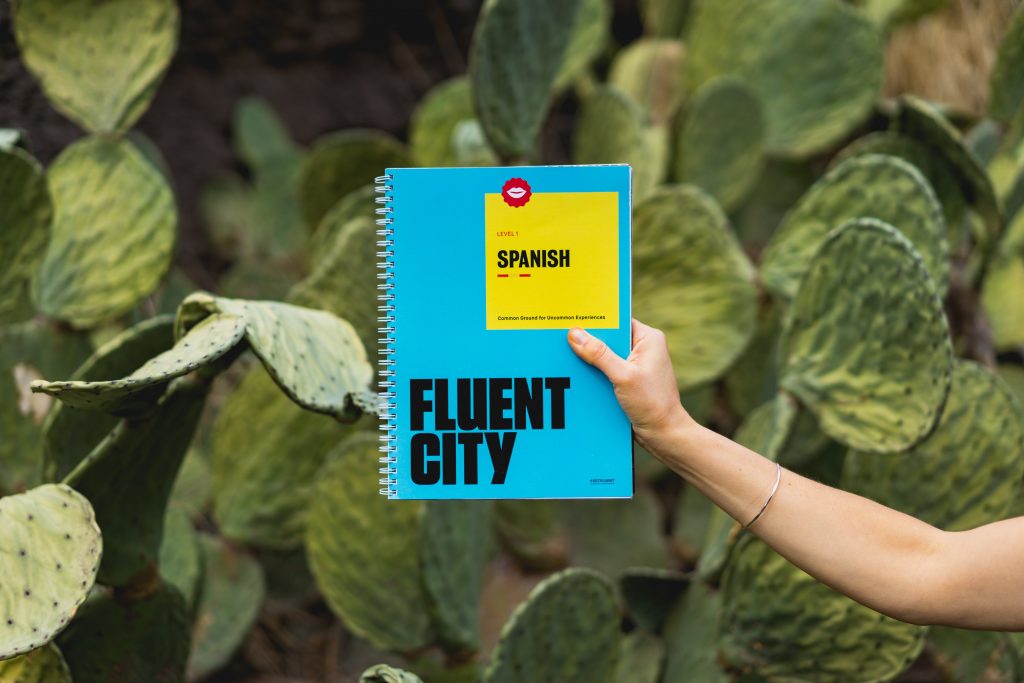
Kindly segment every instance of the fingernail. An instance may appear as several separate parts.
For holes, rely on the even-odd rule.
[[[579,328],[573,328],[569,334],[570,339],[573,343],[581,346],[585,344],[589,335],[583,330]]]

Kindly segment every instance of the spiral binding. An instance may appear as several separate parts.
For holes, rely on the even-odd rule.
[[[395,352],[394,259],[394,240],[392,196],[392,174],[375,177],[376,193],[381,194],[374,201],[381,206],[375,210],[380,217],[375,221],[379,227],[375,232],[380,239],[376,242],[378,262],[377,266],[378,313],[378,334],[379,376],[380,420],[379,451],[383,454],[380,458],[380,494],[392,499],[397,497],[397,448],[395,431],[397,424],[395,412]]]

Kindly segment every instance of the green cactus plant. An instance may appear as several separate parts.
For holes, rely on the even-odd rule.
[[[53,212],[48,188],[41,166],[26,152],[18,148],[0,150],[0,225],[5,226],[0,233],[0,325],[31,318],[28,291],[29,282],[42,258],[49,238],[49,228]]]
[[[110,0],[99,5],[85,0],[20,0],[13,5],[15,35],[25,64],[38,79],[53,106],[90,132],[112,132],[128,128],[145,112],[176,49],[180,19],[177,3],[172,0]]]
[[[619,578],[619,585],[629,617],[641,628],[653,633],[661,633],[672,608],[686,589],[690,576],[674,570],[637,567],[626,570]]]
[[[611,577],[617,577],[630,567],[668,568],[670,564],[667,545],[661,531],[661,513],[658,501],[652,489],[637,486],[632,499],[619,500],[567,501],[563,506],[570,560],[573,565],[589,567]]]
[[[172,508],[167,510],[157,562],[160,576],[164,582],[177,589],[185,601],[186,606],[191,614],[199,596],[200,582],[204,568],[199,539],[190,519],[185,513]]]
[[[948,5],[948,0],[854,0],[853,4],[859,7],[870,19],[883,28],[890,29],[912,22],[940,9]]]
[[[47,484],[22,494],[0,498],[0,576],[4,577],[0,589],[0,660],[9,659],[40,647],[49,642],[66,626],[88,595],[94,583],[103,551],[103,540],[89,501],[65,485]]]
[[[413,159],[421,166],[459,166],[492,165],[497,161],[494,154],[488,147],[473,107],[472,90],[468,77],[459,76],[438,84],[425,96],[411,116],[409,138],[410,149]]]
[[[950,396],[935,431],[911,449],[899,454],[850,453],[846,459],[841,482],[843,488],[865,496],[947,530],[958,531],[972,528],[1002,519],[1021,492],[1021,482],[1024,477],[1024,412],[1008,387],[992,372],[973,362],[958,360],[954,367]]]
[[[52,236],[33,286],[33,300],[42,312],[80,327],[89,327],[126,313],[155,289],[169,268],[175,237],[177,217],[173,194],[165,179],[129,140],[104,137],[87,137],[75,143],[63,151],[50,167],[47,173],[54,210]]]
[[[542,571],[563,568],[568,562],[568,547],[560,505],[554,500],[500,500],[495,503],[494,517],[496,533],[506,548],[525,569]]]
[[[754,270],[729,228],[725,216],[714,200],[698,189],[690,186],[670,186],[659,190],[635,209],[633,245],[634,271],[634,316],[665,331],[681,391],[696,387],[720,376],[741,353],[753,334],[756,322],[757,296]],[[701,335],[687,334],[692,329],[702,329]]]
[[[663,661],[665,657],[665,645],[657,636],[641,630],[635,630],[624,636],[620,642],[620,649],[617,661],[615,673],[612,680],[616,683],[659,683]]]
[[[484,677],[485,683],[509,683],[528,680],[540,683],[595,683],[611,681],[618,656],[620,639],[618,598],[614,586],[603,576],[591,570],[573,568],[554,574],[537,585],[506,623]]]
[[[936,425],[948,394],[952,370],[952,351],[947,322],[931,276],[913,245],[894,228],[874,219],[853,219],[830,233],[813,258],[790,307],[782,341],[781,389],[794,396],[817,416],[821,429],[832,438],[851,447],[872,452],[890,452],[906,449],[926,437]]]
[[[423,683],[419,677],[412,673],[383,664],[379,664],[371,667],[362,673],[360,677],[360,683]]]
[[[0,680],[4,683],[72,683],[69,670],[59,649],[54,644],[51,643],[20,656],[0,662]]]
[[[991,73],[990,87],[992,94],[989,103],[988,113],[991,117],[1006,122],[1012,120],[1024,107],[1024,78],[1020,77],[1024,69],[1024,12],[1017,10],[1014,15],[1000,45],[996,62]]]
[[[683,98],[682,67],[685,51],[682,41],[670,38],[642,38],[624,47],[616,56],[608,76],[608,83],[617,87],[642,106],[651,122],[656,125],[667,125]]]
[[[722,594],[700,581],[694,581],[687,589],[681,600],[675,602],[665,627],[665,638],[667,654],[664,677],[664,683],[683,683],[690,680],[698,680],[704,683],[727,683],[729,679],[719,666],[717,657],[718,647],[718,625],[721,619],[722,605]]]
[[[339,235],[350,223],[360,219],[372,218],[377,207],[375,200],[377,196],[374,185],[366,185],[351,192],[337,202],[325,215],[311,236],[309,243],[311,278],[313,273],[321,268],[324,261],[335,255],[334,246],[338,244]]]

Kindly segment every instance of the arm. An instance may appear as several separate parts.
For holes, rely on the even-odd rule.
[[[962,532],[944,532],[910,516],[864,498],[783,470],[779,488],[767,509],[750,528],[780,554],[822,582],[880,612],[907,622],[1002,630],[1024,630],[1024,518],[1011,519]],[[761,508],[775,479],[776,465],[760,455],[695,423],[681,405],[663,333],[633,320],[633,349],[627,360],[616,356],[603,342],[577,329],[570,331],[569,343],[579,356],[605,373],[613,384],[617,398],[633,424],[637,441],[741,523],[748,523]]]

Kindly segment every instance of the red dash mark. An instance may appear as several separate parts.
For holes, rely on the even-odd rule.
[[[528,273],[521,273],[520,272],[519,277],[529,277],[532,275]]]
[[[504,277],[506,278],[510,276],[507,274],[497,274],[497,277]]]

